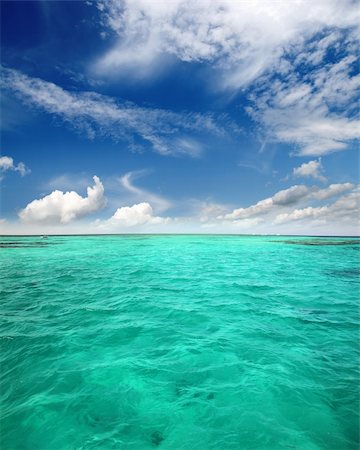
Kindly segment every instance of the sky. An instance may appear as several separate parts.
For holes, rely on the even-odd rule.
[[[249,1],[215,0],[1,1],[1,75],[0,234],[159,233],[201,233],[359,235],[359,46],[360,9],[357,2],[348,0],[255,0]]]

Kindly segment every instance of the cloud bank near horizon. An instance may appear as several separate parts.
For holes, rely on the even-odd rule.
[[[172,217],[156,215],[151,204],[146,202],[120,206],[109,218],[99,218],[84,222],[84,218],[100,211],[106,206],[105,189],[99,177],[93,176],[94,185],[87,188],[87,196],[83,197],[74,191],[63,192],[58,190],[31,202],[19,212],[19,224],[3,222],[0,226],[6,234],[11,230],[21,230],[21,224],[26,224],[48,233],[49,226],[59,227],[63,230],[77,229],[77,222],[81,228],[81,233],[152,232],[178,232],[182,229],[203,233],[218,232],[222,229],[239,233],[249,233],[264,232],[264,225],[275,233],[281,232],[283,224],[298,223],[306,230],[314,226],[319,229],[335,223],[339,230],[353,230],[352,234],[356,234],[356,226],[359,210],[360,188],[351,183],[331,184],[321,189],[317,186],[295,185],[277,192],[272,196],[247,207],[239,208],[221,215],[215,215],[219,211],[224,211],[224,207],[220,205],[201,207],[190,216]],[[128,180],[128,173],[122,179]]]

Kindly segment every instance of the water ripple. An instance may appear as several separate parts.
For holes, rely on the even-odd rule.
[[[359,446],[359,276],[358,239],[334,238],[277,238],[225,236],[150,236],[51,237],[43,241],[37,237],[3,238],[0,243],[2,316],[0,364],[1,408],[0,447],[5,450],[138,449],[188,450],[243,449],[356,450]]]

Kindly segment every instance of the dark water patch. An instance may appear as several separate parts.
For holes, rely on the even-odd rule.
[[[284,240],[286,241],[281,241],[282,243],[287,244],[294,245],[315,246],[340,246],[349,245],[351,246],[356,245],[360,245],[360,240],[354,240],[332,241],[310,240]],[[277,243],[280,241],[271,241]]]
[[[326,274],[332,276],[336,277],[353,278],[358,278],[360,275],[360,268],[358,267],[354,268],[342,269],[340,269],[328,271],[325,271]]]
[[[160,431],[156,430],[157,431],[153,431],[150,435],[150,440],[153,446],[157,447],[164,441],[164,437],[162,433]]]
[[[40,241],[32,242],[12,241],[5,242],[7,241],[3,242],[0,242],[0,248],[38,248],[61,244],[58,242],[52,242],[44,241],[46,242]]]

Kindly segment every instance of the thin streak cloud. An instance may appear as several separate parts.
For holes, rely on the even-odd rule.
[[[68,91],[53,83],[36,78],[32,78],[16,70],[3,68],[3,75],[1,84],[3,89],[12,92],[25,103],[61,118],[68,124],[87,134],[90,139],[100,136],[106,136],[116,140],[123,140],[127,142],[130,149],[137,150],[146,144],[151,146],[154,151],[163,155],[187,155],[191,157],[198,156],[200,145],[197,141],[201,135],[209,134],[214,136],[223,137],[227,135],[226,126],[221,124],[221,117],[216,120],[213,115],[187,112],[179,113],[161,109],[141,107],[129,101],[124,102],[93,92],[82,92]]]

